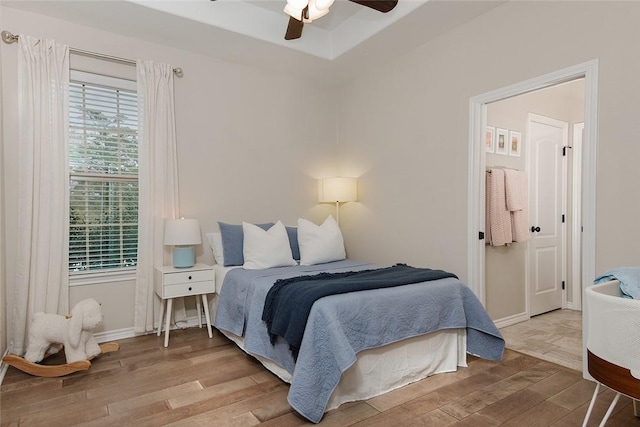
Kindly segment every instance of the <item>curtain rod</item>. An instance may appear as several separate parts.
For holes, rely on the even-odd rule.
[[[102,59],[123,64],[130,65],[136,65],[136,61],[134,60],[119,57],[102,54],[70,47],[69,49],[71,53],[93,58]],[[10,32],[5,30],[0,33],[2,39],[5,43],[10,44],[17,42],[20,36],[15,35]],[[183,70],[180,68],[173,68],[173,71],[176,77],[183,77]]]

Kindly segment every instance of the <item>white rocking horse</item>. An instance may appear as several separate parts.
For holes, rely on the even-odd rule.
[[[3,362],[18,369],[35,376],[56,377],[83,370],[88,370],[91,366],[90,360],[102,354],[119,350],[119,343],[107,343],[98,345],[93,335],[93,330],[103,321],[100,306],[94,299],[89,298],[81,301],[74,306],[70,314],[65,316],[40,312],[34,314],[34,318],[29,331],[28,347],[24,357],[9,355],[2,358]],[[63,348],[65,352],[66,364],[58,365],[42,365],[37,363],[49,356],[58,353]]]

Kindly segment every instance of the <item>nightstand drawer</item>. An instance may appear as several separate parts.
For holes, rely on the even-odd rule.
[[[191,271],[171,273],[164,274],[164,282],[165,286],[169,285],[182,284],[187,284],[192,282],[196,282],[207,281],[213,280],[213,269],[209,269],[205,270]]]
[[[210,281],[204,281],[189,283],[184,283],[168,285],[164,285],[164,298],[171,298],[184,296],[197,295],[209,293],[213,293],[215,291],[214,287],[213,282],[209,280]]]

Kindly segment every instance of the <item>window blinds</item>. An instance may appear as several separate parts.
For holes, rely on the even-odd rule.
[[[70,210],[69,267],[70,273],[133,267],[137,264],[138,180],[138,129],[137,96],[129,81],[79,73],[74,73],[70,84],[69,133]]]

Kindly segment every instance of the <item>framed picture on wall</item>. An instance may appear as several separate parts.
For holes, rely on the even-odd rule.
[[[520,157],[521,153],[521,132],[515,131],[509,131],[509,155],[512,156]]]
[[[486,126],[485,135],[485,151],[488,153],[494,153],[495,149],[495,127],[491,126]]]
[[[500,128],[497,128],[496,131],[495,153],[499,154],[508,155],[508,130]]]

